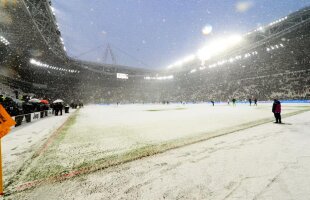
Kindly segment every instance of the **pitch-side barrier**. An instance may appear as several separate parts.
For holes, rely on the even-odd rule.
[[[16,123],[15,127],[21,126],[22,125],[26,123],[30,123],[47,117],[52,116],[53,114],[52,110],[46,110],[44,111],[43,111],[31,113],[20,115],[19,115],[12,117],[13,119]],[[14,128],[13,126],[12,128]]]

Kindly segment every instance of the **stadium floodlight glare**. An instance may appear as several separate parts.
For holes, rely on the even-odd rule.
[[[193,53],[192,55],[187,56],[184,58],[178,61],[173,64],[169,65],[167,68],[169,69],[177,67],[180,67],[187,63],[192,61],[196,59],[196,57]]]
[[[56,10],[55,9],[53,6],[50,6],[52,13],[55,15]]]
[[[195,73],[197,70],[198,69],[193,69],[189,72],[191,73]]]
[[[166,76],[160,76],[151,77],[149,76],[143,78],[146,80],[170,80],[174,78],[174,76],[173,75],[170,75]]]
[[[272,22],[268,25],[271,26],[277,24],[287,19],[289,17],[285,16],[287,17],[284,17],[274,21],[275,22]]]
[[[233,35],[226,38],[223,38],[216,40],[202,48],[198,50],[197,54],[196,54],[199,59],[201,60],[202,64],[203,64],[212,57],[217,55],[234,46],[238,44],[242,41],[242,37],[239,35]]]
[[[257,29],[257,30],[263,32],[264,30],[264,28],[262,26]]]
[[[281,43],[279,44],[275,44],[277,45],[271,46],[266,48],[266,51],[269,52],[273,50],[279,49],[280,48],[284,48],[285,46]]]
[[[80,71],[76,70],[71,70],[62,68],[49,65],[41,62],[34,59],[30,59],[29,63],[30,62],[33,65],[40,67],[51,69],[61,71],[72,73],[80,73]]]
[[[193,54],[186,57],[172,64],[167,67],[169,69],[177,67],[180,67],[187,63],[192,61],[198,58],[202,63],[202,65],[213,56],[217,55],[222,52],[234,46],[242,41],[242,37],[239,35],[233,35],[226,38],[222,38],[214,41],[202,48],[198,50],[196,54]]]
[[[208,66],[209,68],[213,68],[217,67],[217,64],[213,64]]]
[[[0,37],[0,42],[7,46],[11,43],[5,38],[6,37],[1,36]]]
[[[221,66],[228,63],[232,63],[236,61],[248,58],[252,56],[258,55],[258,52],[256,51],[252,51],[254,52],[246,53],[245,52],[244,56],[240,55],[238,55],[228,58],[230,59],[218,61],[212,64],[208,65],[209,68],[214,68],[220,66]],[[196,69],[192,69],[189,73],[193,73],[196,72]],[[204,64],[203,66],[198,69],[201,70],[205,69]]]

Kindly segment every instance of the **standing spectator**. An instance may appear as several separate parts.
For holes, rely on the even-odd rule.
[[[257,106],[257,98],[255,98],[254,101],[254,106]]]
[[[78,104],[79,104],[79,108],[82,108],[84,106],[82,101],[80,100]]]
[[[232,100],[233,106],[236,106],[236,99],[234,97]]]
[[[55,105],[56,104],[52,103],[50,104],[50,108],[52,108],[52,114],[55,114]]]
[[[53,103],[52,108],[55,114],[55,116],[58,116],[59,110],[59,108],[58,103]]]
[[[24,113],[25,115],[26,122],[31,122],[31,113],[34,111],[33,104],[29,103],[28,100],[26,101],[22,104]]]
[[[64,107],[63,103],[59,103],[59,108],[60,114],[61,116],[64,108]]]
[[[62,115],[62,112],[64,107],[62,103],[60,102],[56,103],[54,105],[55,112],[55,116],[58,116],[58,114]]]
[[[272,107],[272,111],[274,114],[276,121],[275,123],[282,123],[281,120],[281,105],[280,101],[279,101],[276,99],[274,99],[274,102]]]
[[[4,98],[2,94],[0,96],[0,104],[2,104],[4,100]]]

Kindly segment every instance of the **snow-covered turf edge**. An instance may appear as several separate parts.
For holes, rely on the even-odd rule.
[[[211,132],[209,132],[193,137],[188,137],[174,140],[167,142],[160,143],[155,145],[150,145],[135,149],[125,153],[118,155],[114,155],[108,156],[102,159],[95,160],[94,162],[85,163],[75,168],[70,171],[60,171],[57,173],[39,179],[35,179],[31,181],[12,187],[9,193],[6,194],[19,192],[33,188],[44,183],[61,181],[70,178],[75,177],[79,175],[86,174],[121,164],[136,160],[141,158],[158,154],[173,149],[200,142],[217,137],[229,134],[263,124],[268,123],[273,121],[273,117],[260,120],[256,121],[239,125],[240,126],[233,127]],[[65,124],[58,132],[55,139],[52,140],[55,142],[59,139],[58,137],[64,136],[69,127],[73,124],[76,117],[75,113]],[[307,109],[294,112],[283,115],[283,117],[287,117],[309,111],[309,107]],[[27,175],[29,175],[32,177],[36,177],[36,175],[31,173]],[[53,144],[50,143],[48,146]]]
[[[76,118],[78,112],[75,112],[65,120],[60,127],[55,130],[50,136],[43,144],[44,145],[39,145],[35,151],[34,151],[33,155],[28,158],[20,168],[19,168],[14,176],[6,181],[4,187],[6,190],[5,196],[10,195],[12,190],[14,190],[14,183],[18,182],[19,178],[20,178],[21,174],[23,174],[34,161],[36,158],[43,154],[46,150],[54,141],[58,136],[61,132],[62,133],[70,127],[74,122]]]

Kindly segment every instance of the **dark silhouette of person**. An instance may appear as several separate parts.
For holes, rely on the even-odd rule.
[[[61,103],[59,103],[59,108],[58,106],[60,114],[61,116],[63,113],[64,105]]]
[[[55,116],[58,116],[58,114],[62,115],[63,107],[64,107],[62,103],[58,102],[60,103],[55,103],[54,106],[55,112]]]
[[[274,99],[274,102],[272,107],[272,111],[274,114],[276,121],[275,123],[282,123],[281,118],[281,105],[280,101],[279,101],[276,99]]]
[[[233,106],[237,105],[236,104],[236,99],[234,97],[232,100]]]

